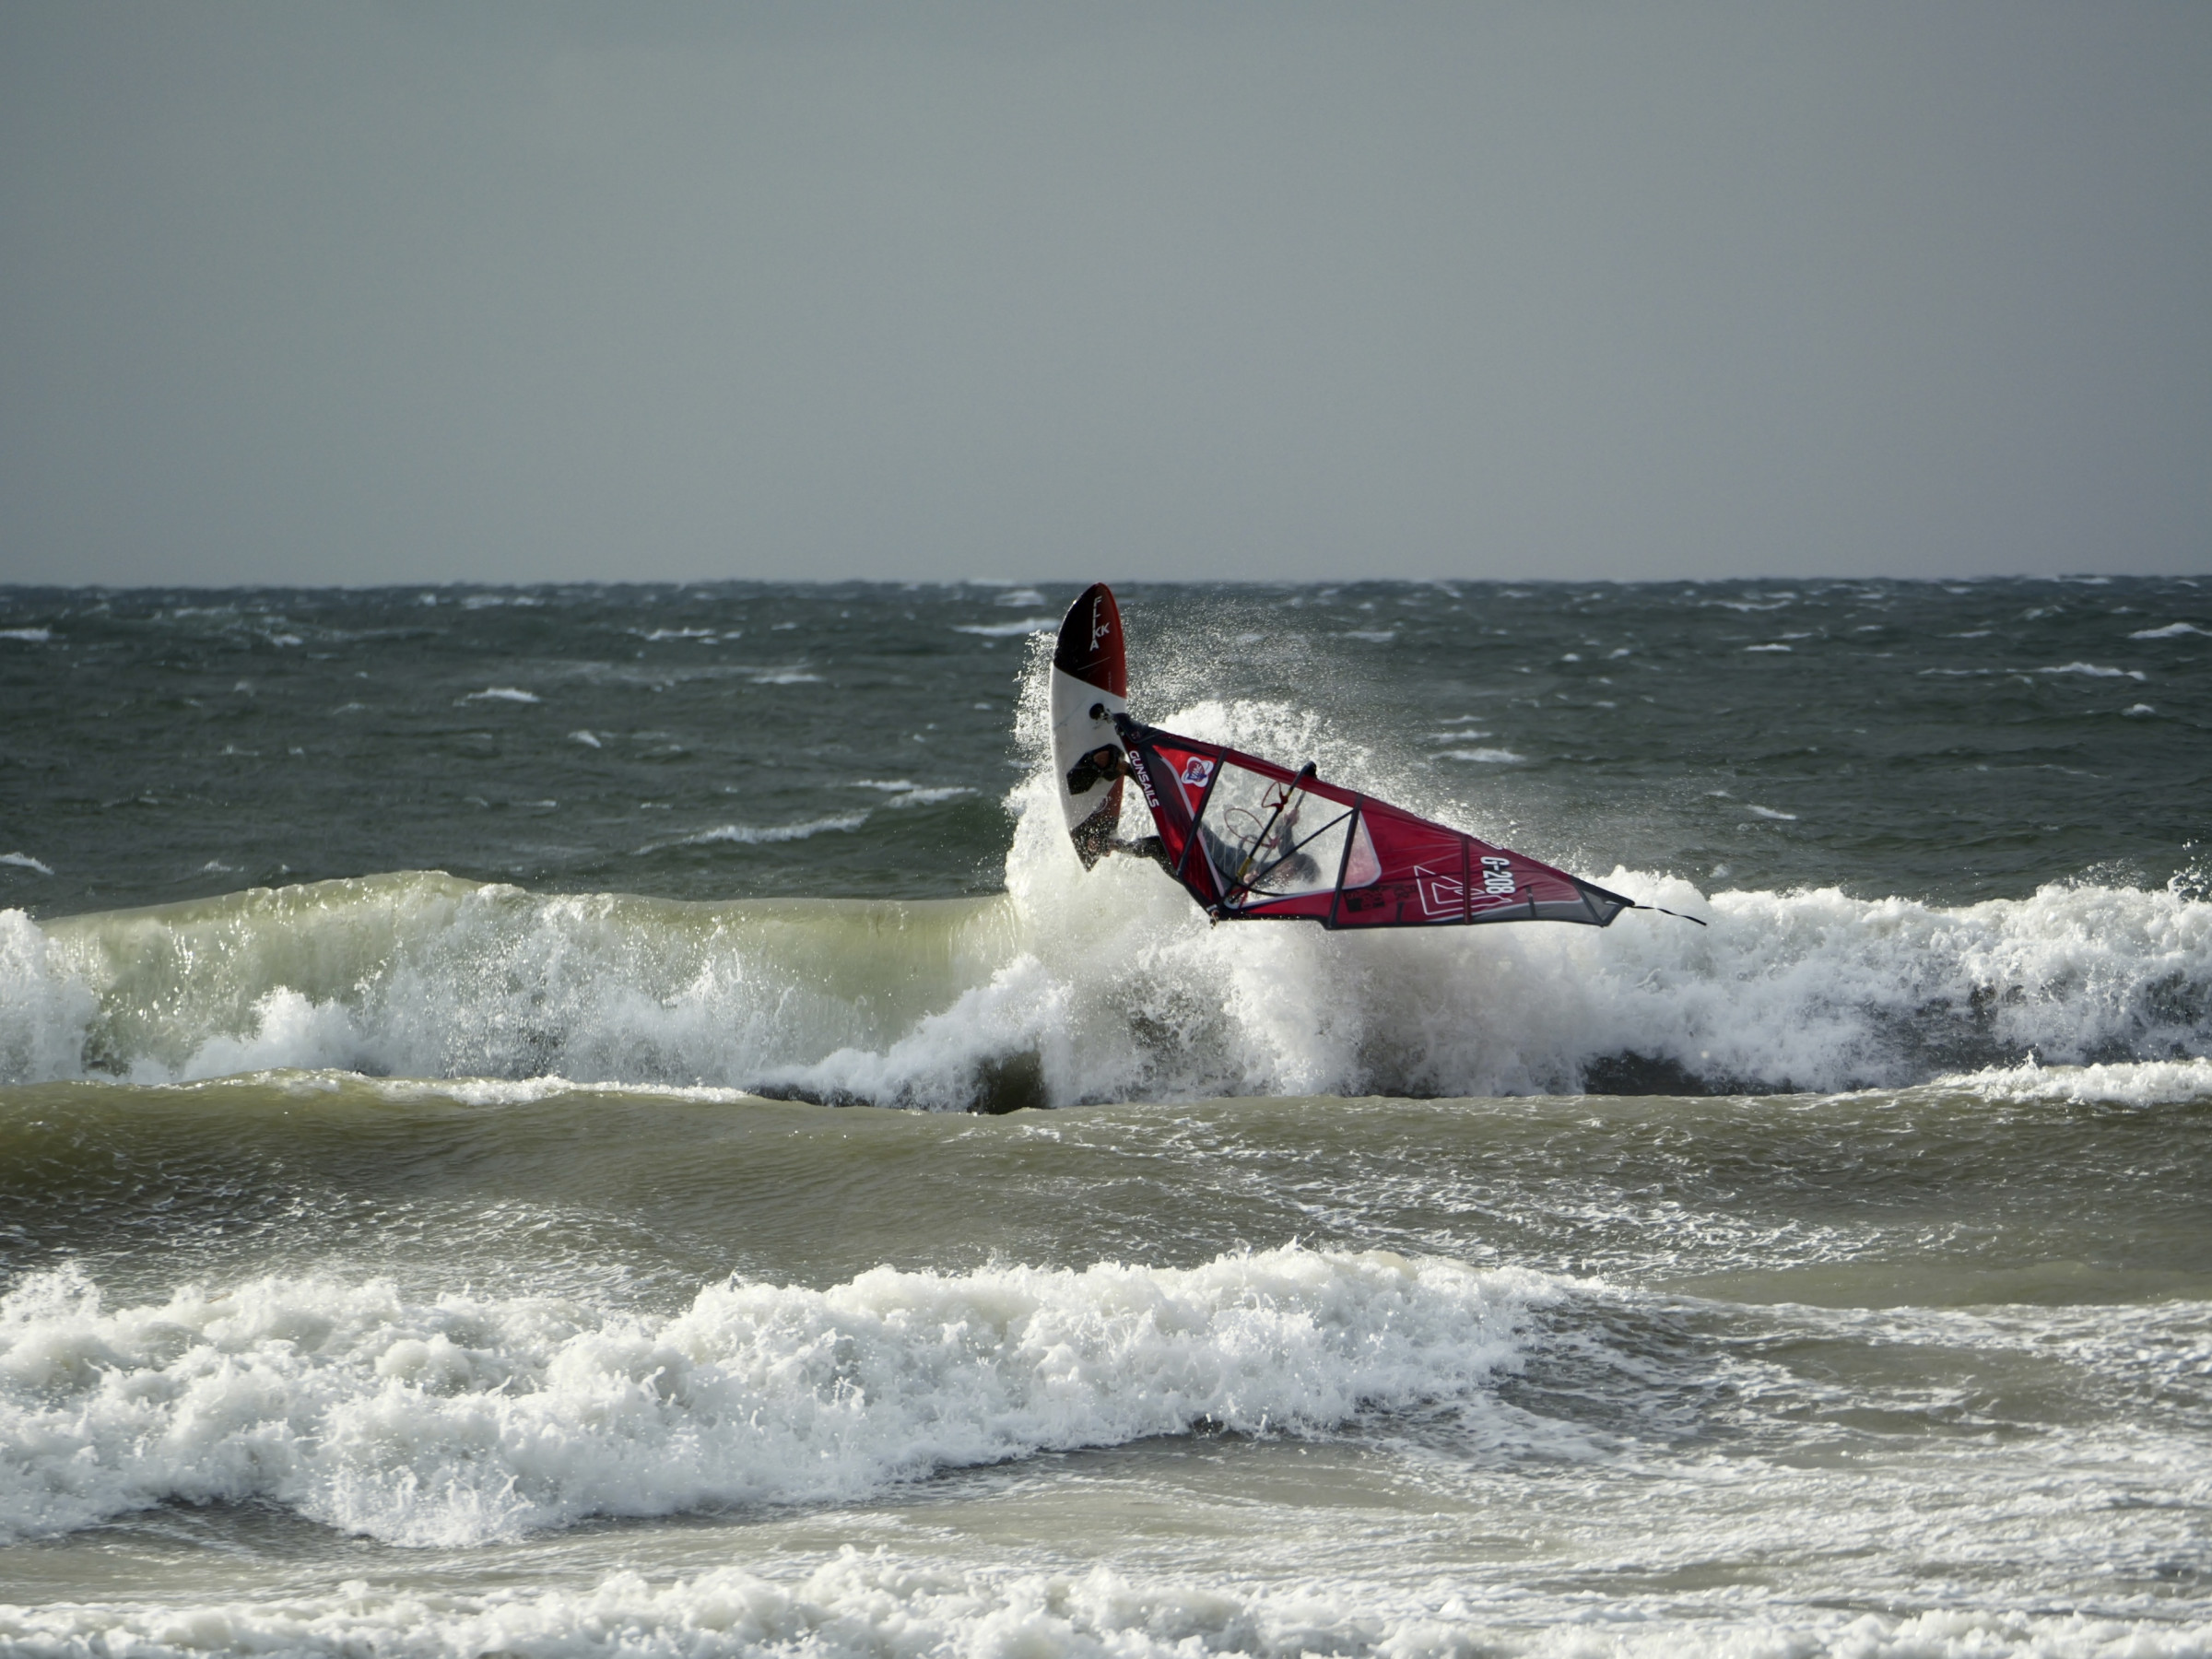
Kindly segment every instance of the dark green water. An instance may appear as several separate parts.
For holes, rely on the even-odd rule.
[[[708,587],[183,592],[0,590],[0,841],[53,871],[0,865],[0,898],[43,916],[385,870],[430,868],[551,889],[715,899],[759,895],[929,897],[997,890],[1011,834],[1002,802],[1026,759],[1011,740],[1026,623],[1049,628],[1077,588],[735,586]],[[2094,869],[2156,885],[2194,865],[2212,760],[2212,593],[2183,579],[2049,582],[1125,588],[1138,710],[1161,721],[1206,700],[1274,702],[1270,750],[1322,736],[1418,801],[1512,827],[1535,851],[1759,888],[1838,883],[1858,897],[2007,898]]]

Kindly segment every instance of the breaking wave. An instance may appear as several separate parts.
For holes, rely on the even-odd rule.
[[[1599,882],[1712,924],[1630,912],[1605,931],[1539,925],[1335,935],[1300,925],[1212,925],[1155,867],[1124,858],[1083,870],[1060,828],[1044,764],[1041,700],[1025,698],[1018,735],[1040,762],[1007,802],[1018,817],[1003,895],[972,900],[680,902],[622,895],[550,896],[419,872],[356,878],[35,924],[20,911],[0,912],[0,1083],[105,1076],[154,1083],[288,1066],[404,1076],[729,1087],[816,1100],[960,1110],[1225,1095],[1728,1092],[1900,1087],[1977,1069],[2200,1063],[2212,1046],[2212,906],[2179,881],[2161,890],[2084,881],[1959,907],[1821,889],[1703,892],[1677,877],[1617,867]],[[1179,729],[1250,746],[1265,734],[1343,778],[1404,799],[1413,780],[1373,775],[1371,757],[1294,709],[1197,700],[1172,716]],[[792,826],[730,825],[698,839],[784,840],[848,830],[863,812]],[[863,782],[897,807],[933,794],[903,780]]]
[[[1249,1433],[1326,1428],[1359,1410],[1460,1394],[1513,1359],[1523,1311],[1557,1294],[1541,1277],[1380,1253],[1329,1254],[1289,1246],[1181,1270],[1100,1264],[1080,1271],[998,1266],[955,1277],[880,1267],[825,1290],[734,1280],[700,1289],[688,1310],[665,1318],[553,1300],[453,1295],[411,1303],[385,1281],[265,1278],[219,1290],[187,1286],[160,1305],[106,1309],[98,1286],[76,1265],[27,1278],[0,1302],[0,1539],[61,1533],[165,1501],[267,1501],[338,1528],[404,1545],[468,1546],[596,1515],[658,1515],[731,1505],[853,1500],[937,1471],[1210,1427]]]
[[[1011,891],[997,899],[904,903],[808,900],[688,904],[619,896],[547,897],[422,873],[363,878],[34,924],[20,912],[0,912],[0,1081],[109,1076],[156,1083],[280,1067],[335,1068],[378,1075],[693,1084],[943,1109],[1231,1094],[1735,1091],[1901,1086],[1978,1068],[2201,1062],[2212,1034],[2212,906],[2182,892],[2083,885],[1954,908],[1820,891],[1699,893],[1680,880],[1622,869],[1602,884],[1710,918],[1709,929],[1634,912],[1605,932],[1537,926],[1359,936],[1293,926],[1213,927],[1150,866],[1116,859],[1085,874],[1040,814],[1018,827]]]

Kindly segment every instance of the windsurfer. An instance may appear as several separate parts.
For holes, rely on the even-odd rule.
[[[1277,806],[1276,818],[1252,846],[1238,846],[1218,835],[1211,825],[1201,821],[1196,830],[1214,867],[1242,894],[1310,891],[1320,879],[1314,859],[1300,850],[1294,834],[1303,801],[1296,792],[1287,792],[1287,798]],[[1100,782],[1134,776],[1124,752],[1116,745],[1104,745],[1079,757],[1066,779],[1069,793],[1079,795]],[[1095,843],[1099,853],[1117,853],[1151,860],[1171,876],[1179,875],[1160,836],[1155,833],[1128,841],[1110,835]]]
[[[1069,794],[1079,796],[1100,783],[1134,776],[1124,750],[1115,745],[1103,745],[1080,756],[1065,776]],[[1110,834],[1096,842],[1096,855],[1111,853],[1149,859],[1172,876],[1176,873],[1159,835],[1154,834],[1126,841]]]

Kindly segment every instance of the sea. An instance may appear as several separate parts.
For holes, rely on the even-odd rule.
[[[1305,923],[1212,923],[1147,861],[1077,862],[1053,800],[1042,690],[1053,630],[1081,583],[403,586],[355,589],[0,588],[0,1651],[10,1657],[769,1655],[810,1659],[1204,1659],[1208,1654],[2167,1657],[2212,1648],[2212,578],[1123,586],[1133,707],[1147,722],[1300,764],[1680,914],[1335,935]]]

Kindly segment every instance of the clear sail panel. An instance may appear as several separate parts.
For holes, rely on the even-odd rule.
[[[1346,869],[1346,841],[1353,828],[1354,809],[1232,763],[1222,764],[1198,828],[1201,842],[1230,907],[1240,909],[1274,900],[1334,890],[1342,869],[1348,886],[1373,880],[1379,867],[1363,830],[1358,836],[1351,863],[1362,870]]]

